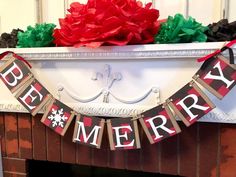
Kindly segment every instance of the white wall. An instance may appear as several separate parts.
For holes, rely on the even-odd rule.
[[[42,0],[42,18],[43,22],[53,23],[57,25],[59,25],[59,23],[58,19],[60,18],[64,18],[64,1],[62,0]]]
[[[78,0],[0,0],[0,33],[5,32],[9,32],[11,29],[19,27],[25,29],[27,25],[34,25],[37,21],[37,13],[40,14],[40,10],[38,13],[37,10],[37,2],[42,2],[42,22],[50,22],[54,23],[58,25],[58,19],[63,18],[69,7],[69,4]],[[181,13],[187,16],[189,15],[194,17],[200,22],[206,25],[213,22],[217,21],[223,17],[223,10],[228,2],[229,4],[228,13],[227,13],[230,21],[236,20],[236,12],[233,7],[236,7],[236,0],[141,0],[145,3],[152,2],[154,7],[160,10],[160,19],[168,18],[168,15],[173,15],[177,13]],[[86,3],[88,0],[79,0],[82,3]]]
[[[156,9],[158,9],[160,12],[160,17],[158,18],[162,19],[166,19],[170,14],[170,16],[174,16],[176,13],[180,13],[184,15],[186,15],[186,0],[155,0],[154,4]]]
[[[236,5],[236,0],[228,0],[229,2],[229,21],[231,21],[231,22],[236,20],[236,9],[235,11]]]
[[[224,0],[142,0],[143,3],[153,2],[153,6],[157,9],[160,10],[160,19],[164,19],[168,17],[170,15],[174,15],[177,13],[181,13],[188,17],[188,15],[192,16],[204,24],[207,25],[212,22],[218,21],[222,16],[223,12],[222,11],[222,3],[223,5],[225,4],[221,2],[226,0]],[[78,1],[76,0],[66,0],[62,1],[54,0],[50,0],[47,10],[50,11],[50,9],[54,9],[54,5],[50,7],[50,3],[54,1],[58,1],[57,4],[59,9],[65,8],[65,9],[69,8],[70,3]],[[63,14],[63,10],[60,10],[60,14],[58,11],[54,16],[58,14],[59,15]],[[88,1],[86,0],[79,0],[80,3],[85,3]],[[47,21],[48,18],[47,17],[43,19]],[[230,13],[234,13],[233,9]],[[46,1],[48,0],[44,0],[42,1]]]
[[[9,32],[14,28],[19,28],[17,27],[24,29],[29,25],[34,25],[36,21],[37,17],[36,10],[36,0],[0,0],[0,33],[5,32]]]
[[[221,1],[223,0],[189,0],[189,12],[188,10],[189,15],[195,18],[200,22],[201,22],[206,25],[207,25],[210,23],[219,21],[221,18],[222,13],[221,8]]]

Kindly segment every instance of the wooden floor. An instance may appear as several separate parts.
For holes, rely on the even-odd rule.
[[[106,131],[103,138],[102,147],[100,150],[81,145],[78,145],[72,142],[73,127],[74,123],[72,123],[64,137],[59,136],[51,130],[45,127],[40,121],[42,115],[37,115],[36,117],[32,117],[28,114],[4,113],[0,113],[0,126],[1,144],[3,159],[3,168],[5,177],[22,177],[27,176],[27,159],[44,160],[77,164],[133,170],[178,175],[189,177],[236,177],[236,125],[227,124],[197,123],[188,128],[180,123],[182,132],[178,135],[165,140],[157,144],[151,145],[144,133],[140,130],[141,144],[142,148],[140,150],[122,151],[110,151]]]

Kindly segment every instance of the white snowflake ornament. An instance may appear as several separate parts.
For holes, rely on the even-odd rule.
[[[68,117],[65,116],[63,110],[63,108],[62,108],[58,110],[54,110],[56,109],[52,108],[52,112],[51,115],[48,116],[48,119],[52,121],[52,127],[59,126],[63,128],[64,128],[64,126]]]
[[[41,120],[41,122],[50,128],[54,131],[62,136],[65,134],[74,117],[75,113],[72,109],[58,100],[54,99],[49,103],[49,104]]]

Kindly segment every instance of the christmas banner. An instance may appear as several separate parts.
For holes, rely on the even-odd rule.
[[[137,120],[131,120],[131,118],[112,118],[114,119],[107,120],[107,125],[109,140],[110,144],[110,148],[111,150],[126,149],[139,149],[140,147],[140,141],[138,133],[138,129]]]
[[[107,125],[108,136],[111,150],[120,150],[137,149],[141,148],[138,125],[139,122],[151,144],[159,142],[164,139],[175,135],[181,132],[175,118],[178,116],[184,123],[188,127],[215,108],[215,106],[198,85],[199,84],[207,89],[216,96],[221,99],[231,91],[236,84],[236,66],[233,64],[229,64],[228,59],[218,54],[222,51],[218,51],[199,59],[205,61],[201,68],[198,70],[191,81],[167,99],[160,105],[145,111],[138,115],[136,115],[132,118],[106,118],[93,116],[83,115],[64,104],[62,100],[58,100],[34,77],[29,68],[29,63],[19,56],[15,58],[13,56],[4,64],[0,68],[0,75],[1,79],[7,87],[15,96],[18,101],[33,115],[37,114],[41,109],[44,113],[41,122],[54,131],[62,136],[65,134],[76,114],[77,115],[74,127],[74,133],[72,139],[73,142],[86,145],[91,147],[100,148],[104,129]]]
[[[141,119],[140,117],[139,120],[151,144],[158,142],[162,140],[171,136],[175,135],[181,131],[171,111],[167,105],[166,104],[162,104],[142,113],[141,115]]]
[[[196,81],[208,90],[213,94],[220,99],[222,99],[236,84],[235,79],[236,81],[236,65],[230,64],[229,63],[227,59],[221,55],[217,55],[219,56],[213,57],[211,59],[206,61],[203,65],[205,67],[200,68],[197,72],[193,77]]]
[[[105,119],[100,119],[102,118],[88,116],[82,115],[79,114],[76,119],[75,125],[73,138],[73,142],[80,143],[78,144],[83,144],[94,147],[99,148],[100,148],[102,140],[103,131],[104,129]]]

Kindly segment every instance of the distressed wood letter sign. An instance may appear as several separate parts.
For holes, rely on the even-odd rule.
[[[32,74],[30,70],[27,65],[23,62],[13,57],[11,59],[7,61],[4,65],[0,67],[0,73],[1,79],[10,91],[13,93],[28,81],[32,76]]]
[[[180,132],[180,129],[172,114],[170,110],[166,104],[162,104],[147,111],[141,114],[141,118],[139,118],[139,120],[151,144],[158,142],[166,138],[174,135]]]
[[[170,106],[182,120],[185,124],[187,126],[189,126],[195,122],[203,116],[212,110],[215,106],[210,100],[200,89],[193,80],[183,87],[168,99],[167,102]]]
[[[28,82],[22,88],[16,95],[17,100],[34,116],[48,101],[52,97],[45,87],[43,87],[41,83],[37,80],[33,78]]]
[[[73,138],[73,142],[84,144],[98,148],[100,148],[101,145],[103,132],[105,120],[97,117],[91,117],[82,115],[78,115],[76,120]]]
[[[225,58],[221,55],[219,55],[219,56],[211,58],[211,59],[205,62],[208,62],[204,64],[208,65],[204,69],[199,69],[195,75],[193,77],[196,81],[208,90],[213,94],[220,99],[222,99],[236,84],[236,66],[228,63],[227,59]]]
[[[111,150],[122,149],[136,149],[140,148],[140,141],[139,139],[137,121],[135,120],[131,120],[131,118],[113,118],[115,119],[107,120],[108,135],[109,135],[110,148]]]

